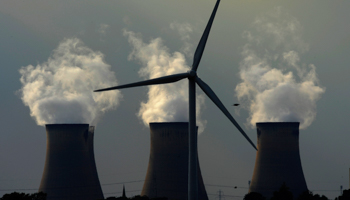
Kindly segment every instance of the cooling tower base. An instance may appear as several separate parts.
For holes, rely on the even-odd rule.
[[[47,193],[47,200],[91,200],[104,199],[97,172],[95,163],[93,147],[93,139],[94,131],[92,126],[90,129],[88,124],[51,124],[46,125],[47,139],[47,150],[45,166],[39,190],[40,191]]]
[[[293,194],[295,200],[301,193],[308,190],[304,176],[301,163],[299,151],[299,122],[282,122],[280,123],[257,123],[258,148],[253,176],[250,186],[249,192],[256,192],[260,193],[268,199],[273,196],[273,192],[279,190],[284,182]]]
[[[188,141],[189,137],[188,132],[188,123],[183,123],[177,122],[175,123],[150,123],[151,141],[151,145],[149,163],[145,181],[141,195],[145,195],[151,198],[160,197],[166,197],[172,200],[188,200],[188,168],[189,146]],[[201,173],[198,160],[197,159],[198,183],[198,200],[208,200]]]

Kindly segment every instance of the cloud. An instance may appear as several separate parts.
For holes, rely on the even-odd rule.
[[[274,12],[261,16],[254,21],[252,31],[245,31],[243,36],[247,39],[247,43],[243,48],[242,54],[243,58],[240,64],[240,75],[242,82],[236,86],[236,90],[237,96],[240,101],[247,101],[251,103],[247,108],[250,112],[249,122],[254,127],[256,122],[300,122],[300,128],[303,129],[309,126],[314,120],[316,116],[316,102],[326,90],[319,85],[319,81],[317,77],[315,65],[302,63],[301,55],[307,51],[309,47],[302,39],[301,35],[302,31],[301,24],[293,17],[287,14],[280,8],[276,8]]]
[[[138,115],[147,127],[150,122],[188,122],[188,83],[185,79],[176,83],[160,85],[149,86],[148,97],[147,102],[142,102]],[[169,49],[165,46],[160,38],[153,39],[148,44],[143,42],[141,38],[131,31],[124,30],[124,36],[126,36],[133,49],[128,59],[133,59],[138,61],[141,63],[142,67],[139,72],[140,76],[146,79],[150,79],[173,74],[186,72],[190,69],[186,62],[184,55],[179,52],[169,53]],[[197,122],[199,133],[203,132],[206,124],[205,120],[201,119],[200,113],[204,105],[204,95],[197,95]]]
[[[30,108],[30,114],[36,121],[38,125],[44,126],[45,124],[64,123],[87,123],[96,126],[96,122],[102,113],[117,107],[122,96],[119,91],[111,91],[99,93],[94,93],[93,90],[117,85],[117,81],[109,65],[104,62],[102,53],[93,51],[76,38],[63,40],[53,52],[46,62],[41,63],[36,66],[30,65],[23,67],[19,70],[21,76],[20,80],[23,86],[20,91],[23,103]]]

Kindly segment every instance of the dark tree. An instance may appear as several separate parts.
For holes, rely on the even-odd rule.
[[[323,195],[321,196],[317,194],[314,195],[311,191],[306,191],[302,193],[298,198],[298,200],[328,200],[328,198],[327,197]]]
[[[14,192],[10,194],[8,194],[2,195],[4,196],[0,199],[2,200],[31,200],[29,194]]]
[[[244,200],[264,200],[267,199],[263,196],[262,195],[262,194],[255,192],[251,192],[249,193],[244,196]]]
[[[313,193],[310,191],[306,191],[301,194],[300,195],[297,200],[312,200],[313,198]]]
[[[289,191],[289,188],[285,185],[287,184],[283,183],[279,190],[280,191],[275,191],[273,194],[273,198],[272,196],[271,200],[293,200],[293,195],[291,191]]]
[[[148,200],[150,199],[146,196],[143,196],[137,195],[133,197],[132,196],[131,200]]]
[[[43,192],[38,192],[40,193],[35,193],[31,195],[31,200],[46,200],[47,194]]]
[[[14,192],[10,194],[5,194],[0,200],[46,200],[46,194],[42,192],[32,194],[28,194],[22,193]]]
[[[130,198],[124,197],[109,197],[105,199],[108,200],[167,200],[169,199],[165,197],[161,197],[151,198],[152,199],[148,198],[150,197],[137,195],[135,196]]]
[[[129,200],[129,198],[125,197],[110,197],[106,198],[106,200]]]
[[[343,194],[335,199],[336,200],[350,200],[350,189],[348,190],[343,190]]]
[[[314,200],[327,200],[329,199],[325,196],[324,195],[320,196],[319,194],[315,194],[314,196]]]

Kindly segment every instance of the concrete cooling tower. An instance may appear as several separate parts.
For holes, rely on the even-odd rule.
[[[301,163],[299,151],[299,122],[274,122],[272,123],[256,123],[257,130],[258,146],[254,171],[249,190],[249,192],[256,192],[260,193],[268,199],[273,196],[273,191],[278,191],[284,182],[289,189],[293,194],[295,200],[301,193],[308,190],[304,176]]]
[[[47,142],[47,148],[45,166],[39,190],[47,193],[47,200],[91,200],[104,199],[97,172],[94,156],[93,141],[94,131],[94,127],[91,127],[87,124],[46,124]]]
[[[160,197],[166,197],[170,200],[188,200],[188,170],[189,146],[188,123],[183,122],[175,122],[173,123],[150,123],[150,138],[151,142],[150,153],[148,168],[141,196],[145,195],[151,198]],[[208,198],[201,174],[198,160],[197,159],[198,175],[198,200],[208,200]]]

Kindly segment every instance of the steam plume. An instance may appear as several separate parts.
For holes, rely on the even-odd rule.
[[[236,88],[237,96],[240,101],[249,100],[250,118],[248,119],[253,127],[256,122],[292,122],[296,121],[300,122],[300,128],[304,129],[310,125],[315,118],[316,114],[316,102],[325,91],[319,84],[316,73],[316,67],[312,64],[306,64],[301,62],[301,54],[308,50],[308,45],[304,43],[301,37],[301,25],[295,18],[284,13],[280,8],[276,8],[274,12],[257,18],[253,24],[254,31],[246,31],[243,36],[249,41],[244,47],[242,53],[244,58],[240,64],[240,75],[242,82]]]
[[[193,27],[188,23],[184,23],[174,22],[170,24],[170,28],[172,31],[176,31],[179,35],[181,40],[183,43],[181,50],[188,58],[192,58],[193,57],[194,49],[192,43],[190,43],[191,35],[194,31]]]
[[[138,115],[147,127],[150,122],[188,122],[188,82],[184,80],[175,83],[160,85],[149,86],[148,98],[148,102],[142,102]],[[156,78],[167,75],[186,72],[190,69],[187,65],[183,54],[179,52],[175,52],[171,55],[167,47],[164,46],[161,38],[152,39],[149,44],[145,44],[140,37],[136,36],[135,32],[124,30],[124,34],[128,39],[129,43],[132,45],[133,49],[128,59],[134,59],[140,61],[143,66],[140,70],[138,74],[146,79]],[[201,109],[204,105],[204,99],[203,95],[197,95],[197,124],[199,128],[199,133],[203,132],[206,122],[207,121],[201,119],[200,116]]]
[[[24,104],[30,108],[31,116],[36,119],[37,124],[42,126],[46,124],[61,123],[86,123],[95,125],[98,118],[105,111],[115,108],[119,103],[121,95],[118,91],[111,91],[100,93],[93,93],[93,89],[108,87],[112,85],[117,85],[117,81],[109,65],[104,62],[102,53],[94,51],[87,47],[77,38],[63,40],[53,52],[46,62],[39,64],[35,67],[33,65],[29,65],[20,69],[21,76],[20,80],[23,86],[21,90],[21,97]]]

